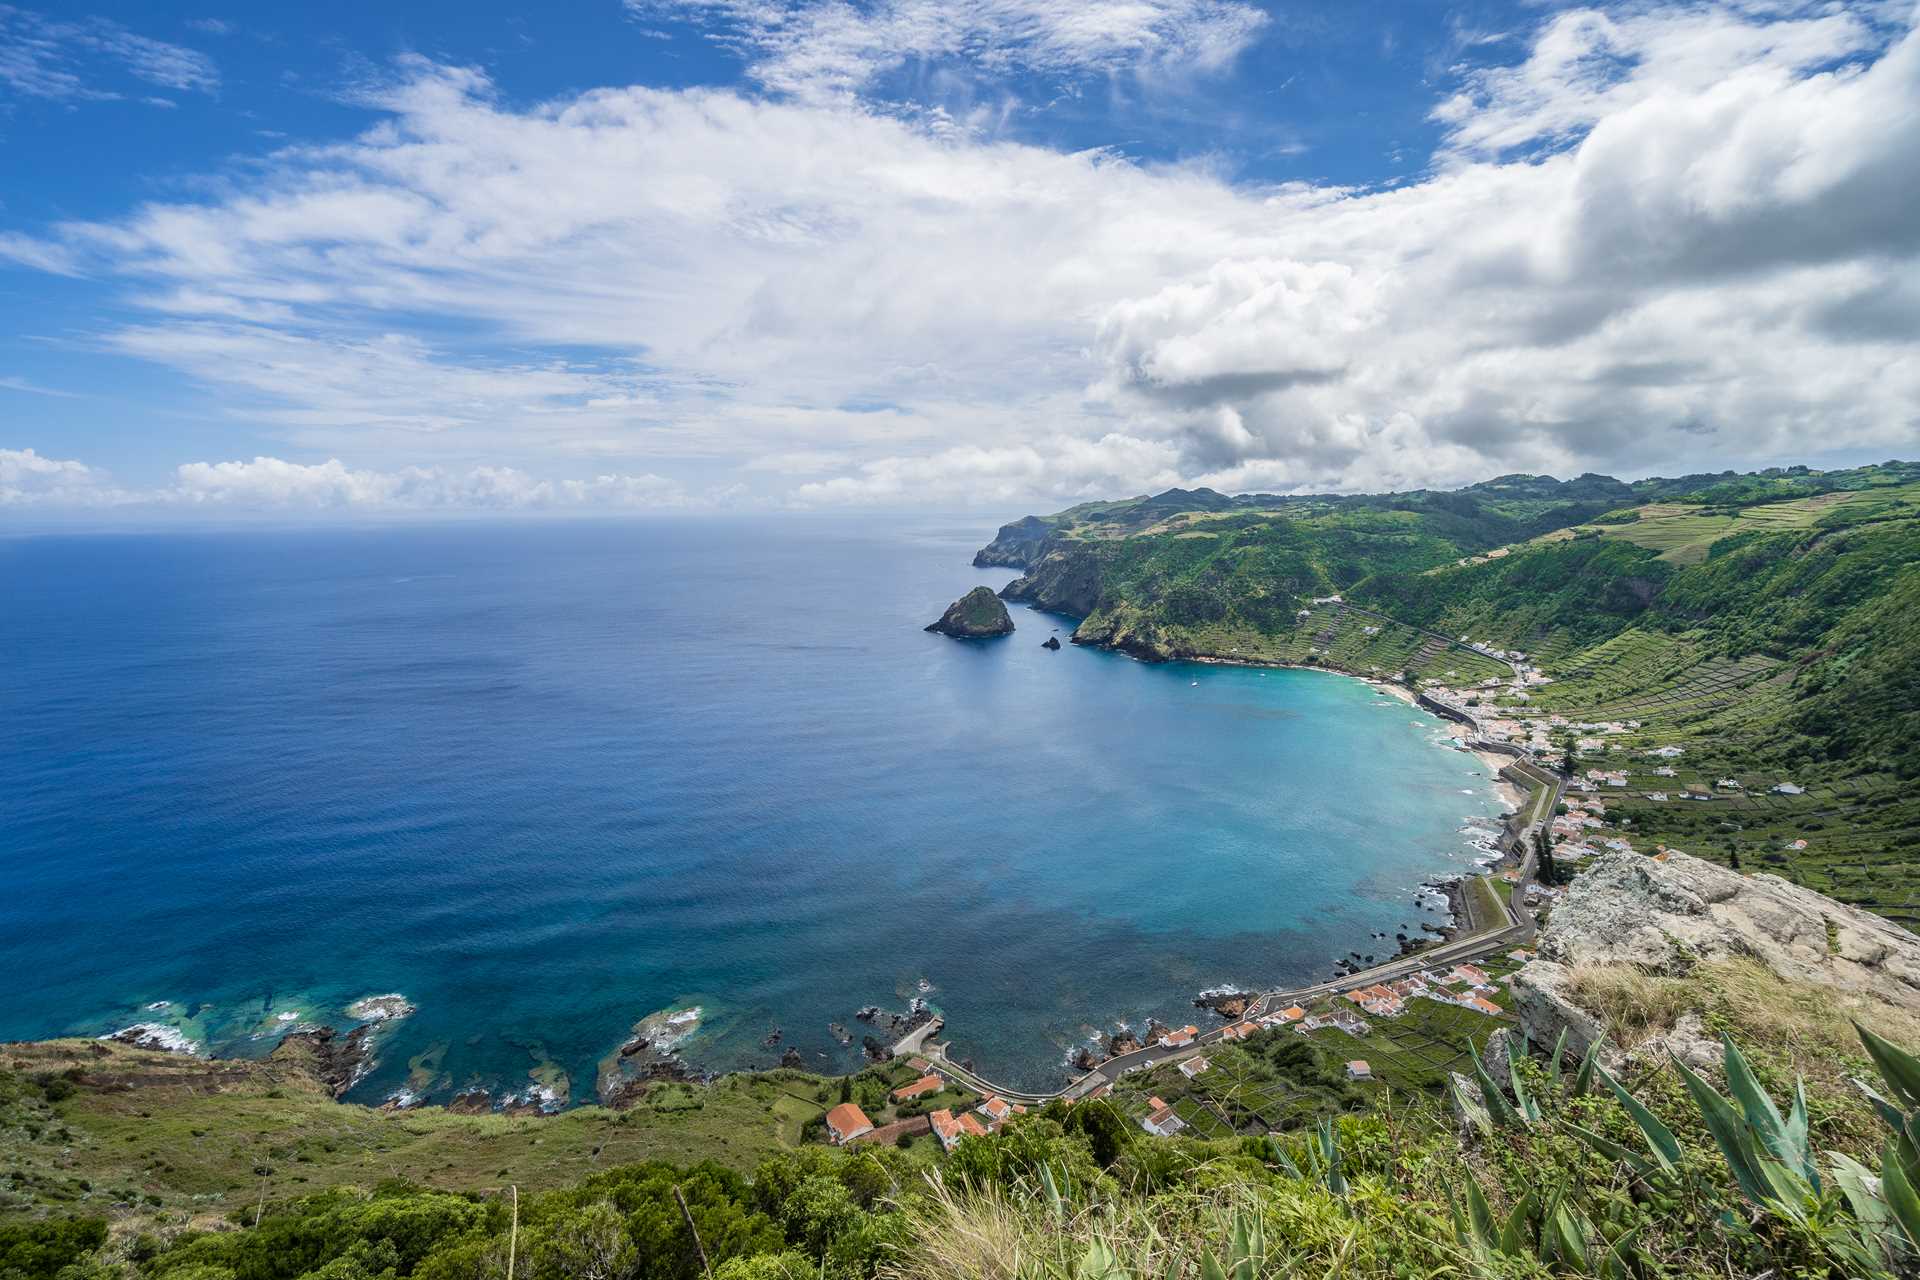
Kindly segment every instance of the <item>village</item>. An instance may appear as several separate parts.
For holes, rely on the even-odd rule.
[[[1533,955],[1516,947],[1493,961],[1438,966],[1389,981],[1359,985],[1257,1016],[1240,1017],[1204,1034],[1197,1025],[1156,1027],[1147,1047],[1170,1052],[1083,1093],[1064,1092],[1057,1102],[1071,1107],[1106,1098],[1143,1131],[1162,1138],[1193,1130],[1201,1136],[1278,1131],[1328,1106],[1352,1105],[1368,1086],[1427,1087],[1465,1065],[1462,1045],[1481,1039],[1511,1019],[1500,1002],[1505,976]],[[821,1136],[834,1145],[869,1143],[908,1145],[927,1136],[949,1152],[964,1138],[990,1136],[1030,1107],[992,1093],[974,1093],[941,1059],[913,1054],[870,1067],[824,1117]]]
[[[1785,777],[1743,779],[1690,767],[1689,747],[1659,739],[1639,717],[1581,718],[1531,707],[1542,686],[1553,684],[1522,652],[1475,645],[1463,635],[1461,643],[1512,666],[1511,678],[1490,677],[1472,685],[1418,682],[1420,701],[1470,729],[1468,747],[1497,752],[1567,775],[1564,793],[1547,827],[1552,856],[1575,868],[1604,851],[1639,851],[1658,857],[1674,847],[1661,840],[1635,837],[1633,811],[1647,807],[1743,802],[1741,817],[1718,816],[1722,827],[1740,830],[1757,824],[1749,814],[1756,808],[1770,824],[1776,814],[1750,803],[1756,799],[1784,802],[1806,794],[1805,786]],[[1807,850],[1810,842],[1803,834],[1784,832],[1776,847],[1783,855]],[[1530,904],[1550,900],[1556,892],[1550,883],[1529,890]]]

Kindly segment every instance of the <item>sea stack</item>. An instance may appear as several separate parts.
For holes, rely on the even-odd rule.
[[[988,638],[1011,634],[1015,628],[1004,603],[985,585],[973,589],[952,604],[938,621],[927,626],[925,630],[959,638]]]

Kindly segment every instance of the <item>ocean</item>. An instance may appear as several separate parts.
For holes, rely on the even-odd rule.
[[[769,1067],[790,1047],[815,1071],[857,1066],[860,1007],[925,998],[944,1014],[956,1054],[1009,1087],[1051,1087],[1072,1049],[1120,1023],[1205,1021],[1190,1001],[1203,988],[1324,978],[1338,956],[1392,953],[1394,933],[1439,919],[1419,885],[1472,864],[1466,821],[1502,812],[1483,764],[1444,745],[1438,722],[1353,680],[1317,672],[1142,663],[1066,644],[1071,621],[1015,606],[1016,634],[998,642],[957,641],[922,631],[960,593],[1013,575],[969,566],[991,522],[795,517],[14,537],[0,541],[0,1040],[105,1033],[140,1022],[164,1027],[206,1052],[264,1054],[289,1027],[346,1023],[343,1008],[362,996],[400,992],[418,1011],[382,1029],[374,1067],[348,1096],[376,1102],[405,1087],[438,1100],[465,1086],[590,1101],[596,1068],[647,1014],[698,1006],[702,1018],[681,1052],[701,1068]]]

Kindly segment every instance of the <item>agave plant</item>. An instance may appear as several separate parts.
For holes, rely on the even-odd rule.
[[[1891,1259],[1911,1264],[1920,1254],[1920,1137],[1920,1059],[1856,1024],[1856,1030],[1892,1100],[1862,1082],[1859,1086],[1893,1134],[1884,1147],[1878,1179],[1857,1162],[1838,1155],[1834,1158],[1835,1176],[1853,1209]]]
[[[1217,1255],[1211,1251],[1202,1251],[1199,1260],[1200,1280],[1254,1280],[1261,1275],[1268,1261],[1264,1222],[1258,1213],[1245,1209],[1235,1211],[1229,1226],[1229,1236],[1224,1255]]]
[[[1483,1274],[1501,1274],[1498,1257],[1530,1259],[1559,1270],[1611,1280],[1623,1280],[1633,1272],[1635,1227],[1619,1232],[1609,1241],[1572,1198],[1570,1179],[1562,1178],[1544,1197],[1533,1190],[1521,1195],[1503,1219],[1495,1214],[1477,1180],[1469,1174],[1466,1190],[1467,1207],[1464,1215],[1456,1202],[1451,1208],[1457,1240]]]

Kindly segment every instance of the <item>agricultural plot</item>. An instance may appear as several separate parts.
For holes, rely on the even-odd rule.
[[[1441,1088],[1451,1072],[1470,1070],[1467,1044],[1482,1045],[1486,1037],[1503,1024],[1503,1020],[1471,1010],[1422,999],[1409,1002],[1408,1012],[1396,1019],[1371,1018],[1367,1035],[1358,1038],[1333,1028],[1314,1033],[1313,1039],[1342,1059],[1360,1058],[1369,1062],[1374,1078],[1400,1090],[1421,1091]]]
[[[1622,540],[1658,552],[1662,559],[1681,565],[1697,564],[1706,560],[1711,545],[1726,536],[1749,531],[1787,531],[1813,528],[1824,517],[1834,512],[1897,511],[1908,504],[1910,490],[1920,490],[1918,485],[1864,494],[1854,491],[1837,491],[1743,508],[1719,508],[1680,503],[1653,503],[1635,509],[1638,519],[1619,524],[1597,523],[1553,531],[1536,541],[1562,541],[1581,536],[1597,536]]]

